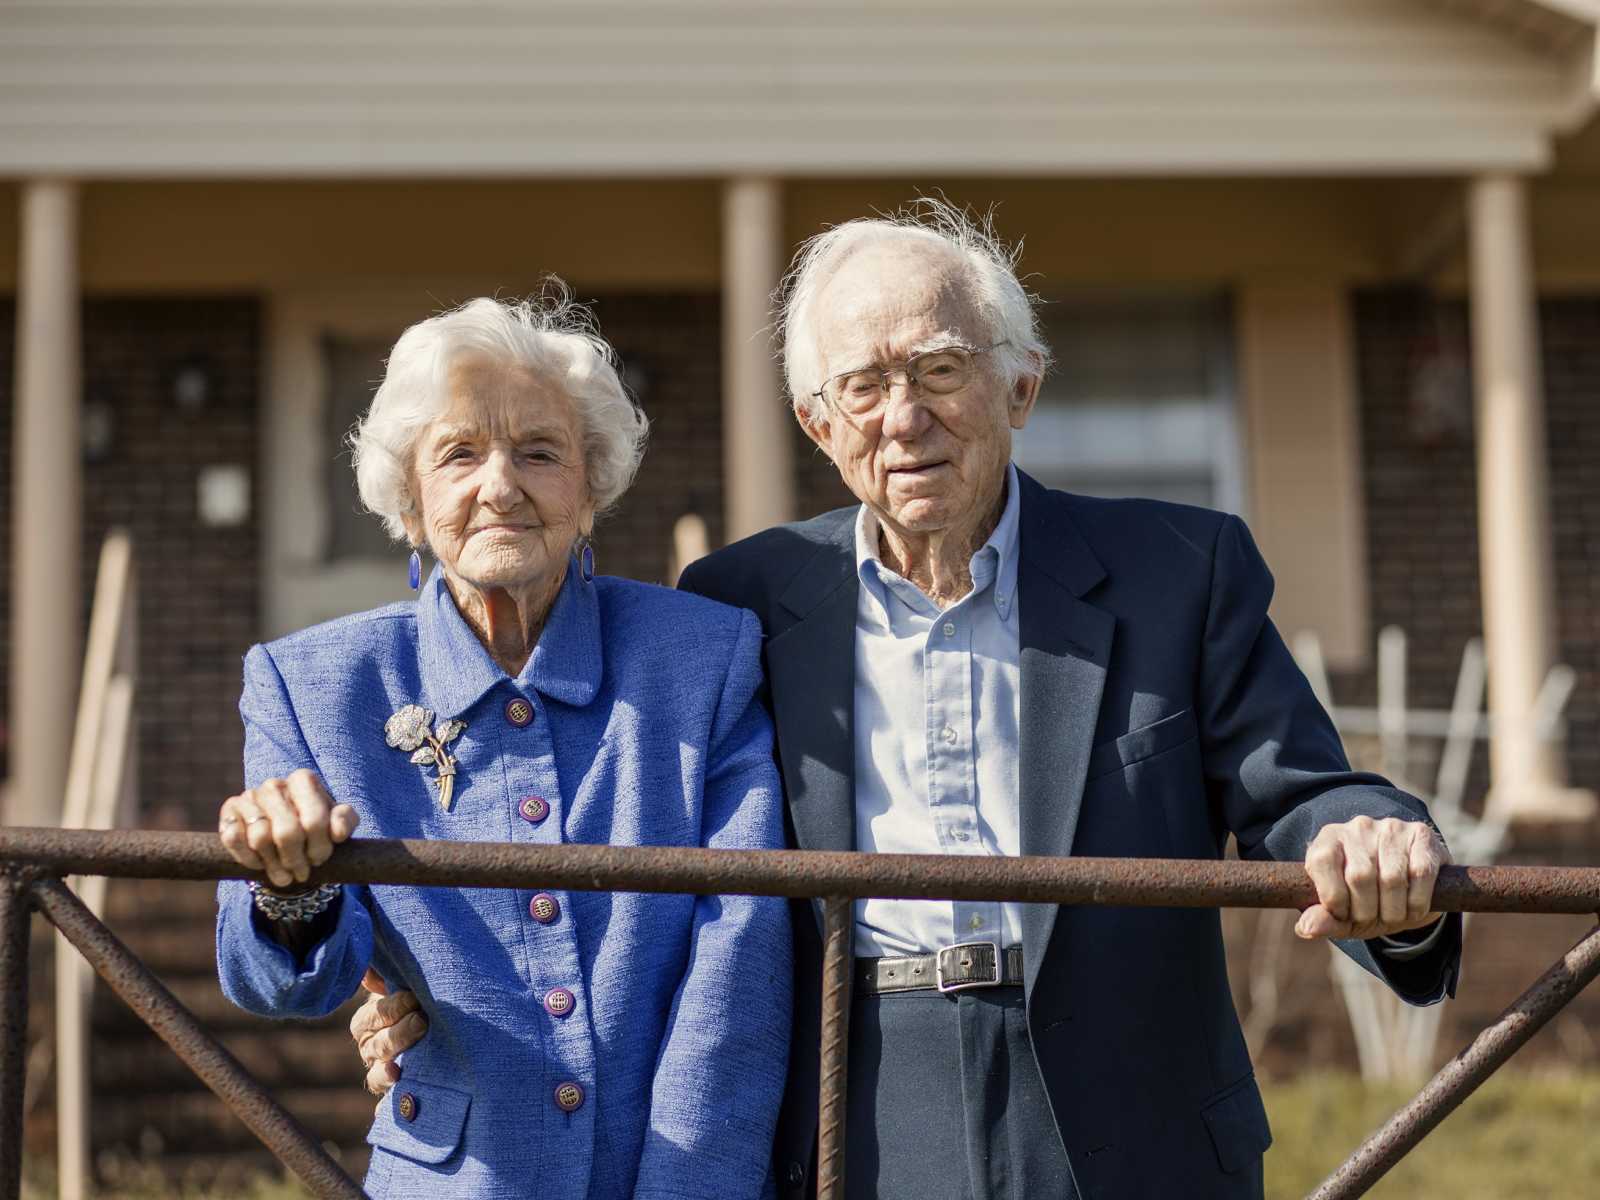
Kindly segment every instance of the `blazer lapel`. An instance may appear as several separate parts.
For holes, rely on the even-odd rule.
[[[854,795],[854,664],[856,609],[859,584],[854,565],[853,522],[845,521],[780,598],[780,603],[800,620],[769,639],[766,650],[780,760],[797,843],[801,849],[855,850]]]
[[[1020,740],[1019,789],[1021,854],[1064,857],[1070,854],[1080,811],[1087,766],[1109,664],[1115,622],[1111,614],[1079,598],[1103,580],[1105,572],[1059,502],[1031,478],[1019,473],[1022,489],[1019,589],[1020,619]],[[1058,906],[1038,904],[1023,908],[1023,938],[1027,988],[1030,993],[1052,933]]]

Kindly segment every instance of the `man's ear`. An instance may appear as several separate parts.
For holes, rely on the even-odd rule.
[[[795,412],[800,425],[808,437],[832,462],[831,442],[832,428],[827,418],[826,411],[820,404],[813,409],[796,407]]]
[[[1035,406],[1043,378],[1042,364],[1036,355],[1032,355],[1031,371],[1017,379],[1008,398],[1008,418],[1011,428],[1020,430],[1024,427]]]

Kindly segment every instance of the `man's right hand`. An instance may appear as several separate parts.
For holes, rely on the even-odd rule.
[[[400,1069],[394,1060],[427,1033],[428,1023],[413,993],[401,990],[389,996],[385,983],[375,970],[368,969],[362,981],[362,987],[371,993],[351,1019],[350,1030],[367,1070],[365,1082],[368,1092],[381,1097],[400,1079]]]

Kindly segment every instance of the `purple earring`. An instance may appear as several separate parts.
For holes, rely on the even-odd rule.
[[[414,590],[420,589],[421,575],[421,563],[420,556],[417,550],[413,549],[409,558],[408,577],[410,587]]]
[[[580,574],[585,583],[592,582],[595,574],[594,561],[594,554],[592,544],[585,538],[579,557]]]

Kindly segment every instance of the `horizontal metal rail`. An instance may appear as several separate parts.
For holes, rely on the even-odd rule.
[[[828,896],[1032,902],[1110,906],[1304,908],[1315,902],[1314,886],[1300,863],[1197,860],[906,855],[808,851],[760,851],[564,844],[551,846],[421,840],[358,839],[347,843],[312,878],[316,882],[472,887],[546,886],[578,890],[772,895],[798,898]],[[12,828],[0,829],[0,863],[66,874],[179,879],[265,878],[236,863],[212,833]],[[1600,911],[1600,868],[1515,866],[1451,867],[1444,867],[1433,896],[1438,911],[1594,914]]]
[[[817,1184],[819,1200],[843,1197],[848,1043],[851,906],[853,898],[953,899],[1114,906],[1304,908],[1316,900],[1303,864],[1234,861],[942,856],[575,845],[541,846],[365,838],[345,844],[312,878],[317,882],[469,887],[537,886],[572,890],[764,895],[825,899]],[[347,1200],[361,1193],[352,1180],[56,877],[66,874],[197,880],[262,877],[237,865],[213,833],[0,828],[0,1200],[13,1200],[20,1185],[21,1097],[27,980],[26,935],[28,909],[36,904],[136,1011],[318,1196]],[[1369,1188],[1600,972],[1599,928],[1574,947],[1319,1188],[1312,1200],[1354,1200]],[[1441,872],[1433,902],[1439,911],[1592,914],[1600,912],[1600,867],[1448,867]]]

